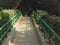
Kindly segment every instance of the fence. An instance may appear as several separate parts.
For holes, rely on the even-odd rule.
[[[60,37],[54,30],[51,26],[50,27],[48,23],[47,25],[47,22],[41,18],[39,14],[37,12],[33,11],[32,15],[39,24],[42,24],[43,31],[44,33],[44,37],[48,39],[49,45],[60,45]]]
[[[11,29],[17,20],[22,14],[21,11],[17,11],[15,15],[16,16],[13,16],[10,20],[6,21],[8,22],[6,23],[1,27],[0,28],[0,45],[2,45],[2,42],[5,37],[7,37],[9,31],[11,31]],[[3,31],[4,29],[4,33]]]

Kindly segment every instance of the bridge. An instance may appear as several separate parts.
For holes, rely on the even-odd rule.
[[[47,25],[47,22],[43,19],[41,17],[38,12],[33,11],[31,16],[30,17],[25,15],[23,18],[22,13],[20,10],[16,12],[15,16],[14,16],[9,20],[1,27],[0,28],[0,45],[60,45],[60,37],[48,23]],[[6,29],[2,35],[2,33],[3,31],[1,30]],[[10,21],[12,24],[9,25]]]

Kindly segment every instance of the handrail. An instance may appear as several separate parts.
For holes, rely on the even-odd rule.
[[[46,32],[45,33],[47,32],[46,27],[50,32],[48,34],[50,33],[49,37],[47,38],[49,38],[49,42],[50,44],[48,45],[51,45],[52,41],[51,38],[51,34],[52,32],[57,39],[59,44],[57,45],[60,45],[60,36],[55,32],[53,28],[52,28],[47,24],[45,20],[43,20],[37,12],[33,11],[32,17],[33,16],[34,17],[36,21],[40,23],[40,21],[42,25]]]
[[[16,16],[13,16],[10,20],[6,21],[8,22],[6,23],[2,26],[0,28],[0,45],[2,45],[2,41],[4,37],[7,37],[8,33],[13,26],[13,25],[22,14],[21,11],[17,11],[15,15]],[[4,34],[2,34],[3,28],[6,28],[6,32],[5,30]],[[11,24],[8,28],[7,25],[9,25],[10,22]]]

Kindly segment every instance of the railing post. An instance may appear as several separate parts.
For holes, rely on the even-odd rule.
[[[0,45],[2,45],[2,31],[0,27]]]
[[[5,28],[7,30],[3,33],[7,32],[8,34],[7,29],[9,28],[7,24]],[[7,34],[5,36],[7,39]]]
[[[49,33],[49,38],[48,36],[49,41],[49,45],[51,45],[51,37],[52,35],[50,30]]]

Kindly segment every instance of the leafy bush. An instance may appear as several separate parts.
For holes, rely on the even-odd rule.
[[[11,18],[15,15],[16,11],[17,10],[11,9],[13,10],[8,10],[4,9],[3,11],[2,9],[2,13],[8,13],[9,17],[10,18]]]

